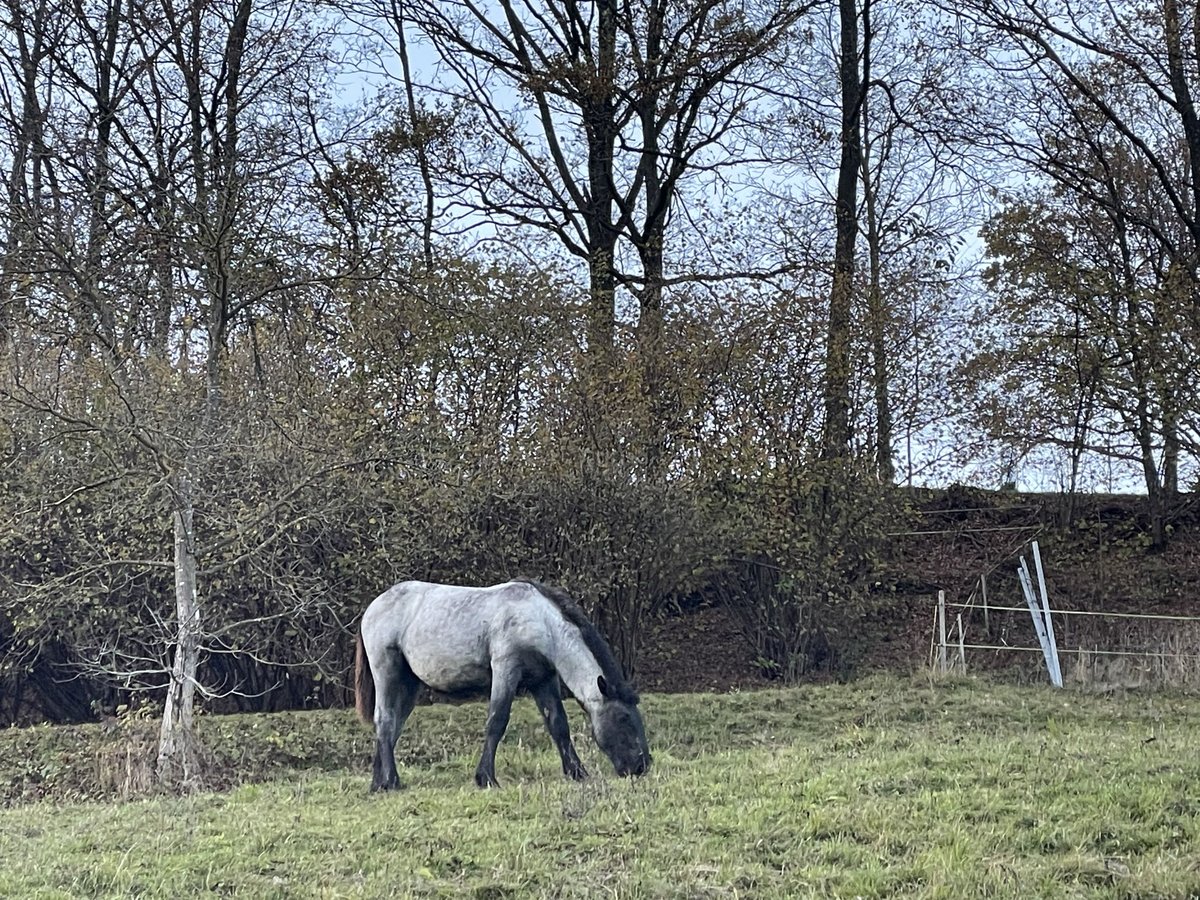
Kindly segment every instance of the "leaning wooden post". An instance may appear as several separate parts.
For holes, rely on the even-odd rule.
[[[937,671],[946,675],[946,592],[938,589],[937,596]]]
[[[1046,629],[1050,656],[1052,667],[1051,678],[1056,687],[1062,687],[1063,685],[1060,663],[1051,613],[1038,543],[1035,539],[1032,543],[1032,547]]]

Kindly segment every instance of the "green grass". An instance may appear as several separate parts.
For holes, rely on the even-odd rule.
[[[405,789],[392,795],[367,795],[370,735],[345,712],[208,718],[204,724],[220,779],[245,782],[227,791],[125,801],[71,799],[88,795],[86,773],[111,770],[135,728],[0,731],[0,794],[12,805],[0,811],[0,896],[25,897],[680,897],[1200,897],[1200,699],[1165,695],[1096,696],[964,681],[937,685],[880,677],[860,683],[725,695],[652,696],[643,701],[656,763],[651,775],[633,782],[614,778],[572,714],[581,751],[596,777],[581,785],[566,782],[530,702],[521,702],[498,758],[499,791],[479,791],[472,782],[484,711],[480,705],[418,708],[401,743]],[[98,778],[114,791],[120,778]]]

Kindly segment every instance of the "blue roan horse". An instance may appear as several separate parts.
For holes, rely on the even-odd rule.
[[[490,700],[482,754],[474,777],[479,787],[496,786],[495,752],[508,724],[512,702],[521,689],[534,697],[561,757],[564,774],[576,780],[588,777],[571,740],[559,684],[560,678],[588,714],[594,738],[620,776],[645,774],[651,761],[636,693],[625,681],[609,647],[578,606],[564,591],[521,580],[478,589],[409,581],[394,586],[375,599],[364,612],[357,643],[355,688],[357,713],[367,722],[375,722],[377,742],[371,790],[388,790],[400,787],[393,749],[423,684],[439,692],[454,694],[490,689]]]

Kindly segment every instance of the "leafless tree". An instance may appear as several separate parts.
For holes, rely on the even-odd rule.
[[[484,217],[496,226],[530,226],[546,231],[589,267],[588,354],[605,369],[613,349],[617,287],[630,284],[639,301],[639,341],[650,352],[661,334],[669,223],[685,179],[732,162],[725,144],[746,124],[755,97],[769,80],[771,63],[783,52],[789,33],[812,3],[784,1],[747,7],[719,0],[565,3],[504,1],[493,6],[421,2],[357,5],[356,17],[390,22],[394,37],[411,28],[428,40],[440,59],[442,78],[422,85],[464,111],[463,127],[476,129],[481,137],[472,158],[442,175],[472,218]],[[620,261],[622,240],[635,250],[636,266],[628,270]]]
[[[156,493],[170,522],[171,560],[115,560],[100,567],[169,568],[172,578],[172,615],[155,607],[152,625],[173,629],[158,759],[159,774],[167,782],[195,775],[192,716],[202,649],[226,624],[206,625],[202,579],[225,548],[210,504],[222,446],[234,436],[237,410],[227,406],[230,352],[258,354],[261,319],[282,323],[321,286],[347,273],[314,268],[315,259],[337,262],[321,245],[317,217],[306,207],[305,176],[317,154],[310,125],[299,115],[327,77],[327,35],[308,7],[286,0],[134,4],[119,0],[63,6],[9,4],[6,138],[10,149],[4,282],[10,363],[0,391],[4,400],[42,417],[62,459],[84,447],[98,466],[91,483],[136,482]],[[141,658],[135,649],[113,650],[113,663]],[[89,489],[86,481],[65,487],[69,498]]]

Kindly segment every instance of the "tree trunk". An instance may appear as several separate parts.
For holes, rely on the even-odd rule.
[[[41,107],[39,73],[38,68],[48,49],[46,45],[46,21],[48,2],[41,0],[33,7],[19,0],[10,0],[5,5],[9,13],[8,18],[18,50],[17,65],[20,69],[19,91],[21,116],[18,127],[14,128],[10,148],[11,162],[7,187],[6,227],[0,241],[3,248],[3,266],[0,272],[0,346],[9,338],[10,323],[18,318],[18,275],[30,268],[30,263],[21,259],[37,226],[39,208],[36,199],[42,196],[42,171],[46,154],[43,139],[44,112]]]
[[[667,436],[671,428],[668,423],[675,405],[667,395],[667,376],[662,344],[664,324],[663,304],[665,231],[669,205],[669,195],[661,182],[659,168],[660,156],[655,119],[658,97],[651,92],[638,110],[641,126],[643,149],[639,165],[644,183],[643,190],[647,218],[637,247],[642,268],[643,284],[639,294],[639,315],[637,339],[646,416],[644,441],[647,476],[657,478],[664,461]],[[648,62],[657,65],[658,44],[656,24],[648,37]]]
[[[637,336],[646,422],[641,423],[643,430],[644,458],[647,476],[653,479],[660,476],[665,462],[668,437],[673,428],[675,404],[671,402],[666,363],[663,357],[663,243],[662,222],[654,222],[639,251],[645,280],[639,299],[639,319]]]
[[[855,246],[858,228],[857,215],[857,189],[862,156],[860,109],[862,94],[858,50],[858,15],[855,0],[839,0],[841,43],[840,73],[842,114],[841,153],[836,196],[836,239],[827,333],[824,402],[825,415],[822,456],[827,459],[846,458],[850,451],[850,379],[851,327]]]
[[[1145,485],[1146,485],[1150,518],[1151,542],[1152,549],[1159,550],[1166,547],[1165,516],[1162,483],[1155,463],[1153,448],[1148,426],[1143,424],[1147,419],[1145,412],[1139,399],[1139,425],[1137,432]]]
[[[647,235],[646,242],[639,250],[645,284],[639,295],[639,321],[637,331],[638,348],[642,359],[645,389],[652,395],[660,394],[663,367],[661,357],[664,322],[663,309],[663,289],[664,269],[662,228],[657,224],[651,233]]]
[[[892,484],[896,476],[893,458],[893,427],[890,403],[887,335],[890,318],[882,289],[882,242],[877,215],[875,190],[868,164],[864,158],[863,175],[869,261],[868,311],[877,425],[875,454],[877,475],[882,483]]]
[[[193,508],[190,479],[185,475],[178,479],[175,487],[174,540],[177,634],[174,656],[164,707],[157,758],[157,776],[164,784],[185,786],[198,775],[198,750],[194,732],[193,717],[194,699],[200,651],[201,614],[197,591],[197,570],[193,523]]]
[[[887,339],[890,318],[882,287],[882,264],[883,242],[878,212],[877,185],[871,157],[872,139],[867,98],[865,92],[861,98],[862,144],[862,176],[869,261],[868,310],[876,415],[876,473],[881,483],[894,484],[895,470],[893,455],[893,426],[890,402]],[[863,82],[870,84],[871,47],[870,2],[864,4],[863,15],[862,68]]]
[[[197,550],[195,542],[192,474],[204,464],[204,447],[218,440],[216,433],[221,421],[222,367],[229,331],[235,317],[232,261],[242,179],[238,172],[240,119],[243,110],[241,75],[252,5],[251,0],[238,0],[223,51],[224,77],[220,88],[225,114],[219,119],[204,108],[200,86],[203,71],[200,52],[202,25],[198,6],[192,7],[188,51],[177,61],[189,90],[188,99],[192,162],[195,168],[194,233],[202,269],[204,330],[207,342],[204,364],[204,405],[188,444],[181,472],[175,476],[172,493],[174,529],[177,637],[160,734],[157,775],[163,783],[185,785],[196,777],[198,756],[193,724],[193,711],[202,635],[201,607],[197,587]]]
[[[1162,414],[1163,424],[1163,447],[1162,490],[1165,500],[1170,501],[1177,496],[1179,489],[1179,462],[1181,445],[1173,395],[1164,398]]]
[[[1166,544],[1165,521],[1163,501],[1163,482],[1156,463],[1154,441],[1154,428],[1151,410],[1148,363],[1144,355],[1144,346],[1139,331],[1142,322],[1132,290],[1127,300],[1132,338],[1129,351],[1135,397],[1135,418],[1133,432],[1138,445],[1149,505],[1152,549],[1163,549]]]
[[[590,370],[603,384],[611,369],[614,344],[615,318],[614,314],[615,300],[615,234],[610,233],[610,227],[599,221],[593,231],[601,236],[594,236],[589,261],[589,280],[590,284],[587,319],[588,357]]]
[[[1200,20],[1193,5],[1191,20],[1192,28],[1189,47],[1185,45],[1183,30],[1187,18],[1181,18],[1178,0],[1163,0],[1164,32],[1167,54],[1167,68],[1174,101],[1173,105],[1181,123],[1188,149],[1187,160],[1190,175],[1191,205],[1190,216],[1185,216],[1184,220],[1190,231],[1191,243],[1188,271],[1195,272],[1200,261],[1194,257],[1200,245],[1200,119],[1191,90],[1193,76],[1188,71],[1190,62],[1194,63],[1196,53],[1200,50]]]
[[[113,360],[112,371],[119,371],[119,340],[116,312],[101,287],[106,270],[104,263],[109,238],[107,220],[112,189],[111,181],[112,141],[115,116],[112,93],[112,85],[121,20],[121,0],[114,0],[105,11],[104,31],[93,36],[94,44],[90,49],[94,52],[98,63],[94,91],[96,131],[92,162],[88,235],[85,251],[85,279],[83,284],[84,298],[93,321],[79,328],[82,333],[99,335],[103,351]],[[85,356],[90,348],[84,348]]]
[[[434,264],[433,231],[435,215],[435,196],[428,150],[429,135],[423,123],[418,122],[419,113],[416,101],[406,31],[407,17],[403,0],[394,0],[392,23],[397,42],[397,48],[401,66],[409,123],[424,193],[422,216],[422,255],[425,271],[425,283],[427,291],[431,288],[430,279]]]
[[[889,376],[886,335],[887,309],[881,290],[878,251],[878,246],[872,246],[871,251],[871,279],[868,296],[871,336],[875,404],[876,408],[876,472],[881,483],[892,485],[895,479],[895,467],[893,459],[893,427],[888,380]]]
[[[588,232],[590,290],[588,316],[588,355],[592,372],[604,383],[611,371],[615,323],[615,250],[618,233],[613,221],[615,194],[613,170],[616,135],[614,89],[616,70],[617,9],[615,0],[601,0],[596,4],[598,11],[597,64],[595,86],[584,108],[588,148],[588,202],[585,214]]]

